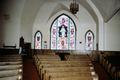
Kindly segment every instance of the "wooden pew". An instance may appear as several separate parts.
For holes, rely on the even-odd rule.
[[[37,68],[40,69],[43,65],[41,64],[52,64],[57,66],[57,64],[62,65],[63,64],[67,64],[65,65],[69,64],[67,65],[74,64],[78,64],[87,63],[88,65],[92,65],[91,62],[92,61],[53,61],[49,60],[51,61],[38,61],[38,63],[36,63]]]
[[[41,74],[41,71],[39,71],[43,68],[41,67],[75,67],[79,66],[84,67],[82,66],[86,67],[89,66],[87,67],[91,66],[92,66],[92,65],[91,61],[39,61],[37,65],[37,68],[40,74]],[[38,66],[39,66],[39,67],[38,68]]]
[[[85,62],[90,63],[92,62],[90,61],[84,61],[80,60],[82,61],[39,61],[39,64],[46,63],[47,65],[47,63],[49,64],[56,63],[54,64],[58,63],[62,64],[64,63],[68,64],[66,63],[72,63],[70,62],[75,63],[79,63],[83,62],[87,63]]]
[[[84,57],[85,58],[89,58],[88,55],[84,54],[86,55],[82,54],[78,54],[74,55],[66,55],[66,57],[71,58],[80,58]]]
[[[44,80],[50,80],[51,77],[54,78],[67,77],[96,77],[94,78],[98,77],[94,74],[94,75],[90,73],[92,72],[83,72],[85,73],[78,72],[74,72],[70,71],[72,72],[61,72],[63,73],[59,72],[47,72],[43,79]]]
[[[38,63],[39,65],[40,61],[60,61],[60,58],[52,58],[48,59],[50,58],[46,59],[44,58],[40,59],[42,58],[37,58],[36,60],[35,58],[35,63],[38,68]]]
[[[79,62],[81,61],[42,61],[36,66],[39,66],[39,69],[43,67],[68,67],[81,66],[93,66],[91,62],[83,61]]]
[[[7,54],[5,55],[1,55],[0,58],[0,80],[22,80],[22,71],[23,73],[22,64],[23,66],[22,61],[22,57],[20,55],[16,54],[10,55],[11,54]]]
[[[49,55],[47,56],[47,55],[43,55],[43,56],[34,56],[34,59],[35,59],[35,64],[38,64],[39,63],[39,61],[60,61],[60,59],[59,56],[56,55]],[[37,65],[36,66],[37,66]]]
[[[4,57],[21,57],[21,55],[17,54],[7,54],[3,55],[0,56]]]
[[[114,51],[100,51],[98,57],[99,55],[99,62],[107,72],[108,72],[112,79],[116,80],[119,80],[118,74],[118,73],[120,69],[120,61],[119,63],[120,59],[120,53],[119,55],[120,52]],[[117,78],[118,78],[118,79],[117,79]]]
[[[1,55],[0,57],[18,57],[18,58],[22,56],[18,54],[12,55],[13,54],[9,55],[11,54],[7,55]]]
[[[88,59],[82,58],[76,59],[72,58],[70,59],[66,59],[70,61],[76,60],[79,61],[83,60],[90,61],[90,59],[86,58]]]
[[[87,62],[83,62],[79,63],[75,62],[67,63],[66,62],[62,64],[58,63],[49,63],[51,64],[47,63],[44,63],[39,65],[39,67],[71,67],[80,66],[83,67],[81,66],[85,67],[89,66],[93,66],[91,63]]]
[[[22,61],[21,57],[20,59],[16,59],[12,58],[14,59],[11,58],[9,59],[0,59],[0,62],[4,62],[4,61],[8,62],[15,61],[13,62],[18,61]]]
[[[68,80],[75,80],[73,79],[78,80],[98,80],[98,78],[97,74],[96,74],[93,66],[88,55],[67,55],[66,57],[67,61],[60,61],[58,56],[45,55],[45,56],[34,55],[35,63],[40,76],[41,76],[41,80],[66,80],[70,79]]]
[[[115,80],[120,80],[120,71],[117,71],[115,74]]]
[[[0,66],[3,65],[13,65],[22,64],[22,61],[14,61],[16,62],[10,61],[12,62],[0,62]]]
[[[42,79],[46,77],[46,73],[54,72],[58,73],[57,72],[63,73],[61,72],[81,72],[81,73],[94,71],[93,67],[91,70],[90,67],[47,67],[49,68],[44,68],[42,69],[40,75],[41,73],[41,77]]]
[[[4,70],[0,71],[0,78],[5,77],[14,76],[20,74],[22,75],[22,69],[15,69],[13,70]]]
[[[37,59],[37,58],[44,59],[53,59],[54,58],[55,59],[60,57],[57,55],[34,55],[34,58]]]
[[[68,64],[64,63],[62,64],[59,63],[55,64],[40,64],[42,65],[38,67],[38,70],[41,75],[41,71],[39,70],[42,70],[44,68],[50,68],[48,67],[52,68],[51,67],[57,68],[55,67],[64,67],[62,68],[67,67],[93,67],[93,65],[86,63],[72,63],[70,64],[66,63]]]
[[[0,80],[22,80],[22,76],[20,75],[14,75],[16,76],[4,77],[0,78]]]
[[[57,77],[53,78],[55,77],[50,77],[50,79],[48,80],[95,80],[91,77],[84,77],[78,76],[72,77],[68,76],[70,77],[65,77],[55,78]],[[96,78],[96,80],[97,80],[97,79]]]
[[[3,56],[1,57],[0,58],[1,59],[11,59],[9,58],[16,59],[20,59],[22,57],[18,56],[19,57],[13,56],[15,57],[9,56]]]
[[[10,70],[22,68],[22,64],[18,64],[20,65],[4,65],[0,66],[0,71],[3,70]]]
[[[84,60],[89,61],[90,59],[91,58],[87,56],[89,55],[66,55],[66,60]]]

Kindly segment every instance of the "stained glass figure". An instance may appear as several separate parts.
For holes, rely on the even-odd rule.
[[[65,50],[69,50],[67,49],[71,50],[75,50],[76,40],[76,28],[74,27],[76,27],[72,19],[68,16],[64,14],[61,15],[55,19],[51,27],[51,49]]]
[[[93,50],[94,46],[94,35],[92,31],[90,30],[86,32],[85,38],[86,44],[85,42],[86,46],[86,50]]]
[[[34,40],[35,38],[35,44],[34,42],[35,49],[41,49],[42,44],[41,46],[42,36],[40,31],[37,31],[35,34]]]

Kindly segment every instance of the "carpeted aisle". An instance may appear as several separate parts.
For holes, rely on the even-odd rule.
[[[23,59],[23,80],[40,80],[39,78],[39,74],[38,76],[37,71],[35,65],[33,64],[33,60],[29,58],[25,57]]]

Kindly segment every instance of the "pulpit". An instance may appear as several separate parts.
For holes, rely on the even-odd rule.
[[[24,46],[25,53],[27,56],[31,56],[32,55],[31,52],[31,43],[25,43]]]

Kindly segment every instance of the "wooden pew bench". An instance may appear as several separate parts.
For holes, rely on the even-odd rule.
[[[38,62],[39,61],[52,61],[57,60],[55,61],[60,61],[60,60],[59,56],[53,55],[55,56],[50,56],[44,55],[46,56],[34,56],[35,62],[36,65]]]
[[[87,61],[88,60],[89,62],[90,59],[91,58],[86,55],[67,55],[66,58],[66,60],[86,60]]]
[[[61,59],[59,58],[55,58],[47,59],[43,58],[42,60],[42,58],[38,58],[39,61],[49,61],[49,60],[53,61],[54,60],[61,61]]]
[[[0,78],[0,80],[22,80],[22,76],[20,75],[14,75],[16,76],[4,77]]]
[[[50,79],[48,80],[99,80],[97,79],[93,79],[93,77],[82,77],[80,76],[76,77],[78,76],[73,77],[69,76],[70,77],[63,77],[55,78],[57,77],[53,78],[55,77],[50,77]]]
[[[38,65],[39,69],[46,67],[75,67],[80,66],[83,67],[92,66],[94,65],[90,62],[85,62],[71,61],[59,61],[47,62],[46,60],[46,62],[38,64],[37,67]]]
[[[44,63],[39,65],[39,69],[41,67],[69,67],[82,66],[82,67],[93,66],[91,63],[87,62],[83,62],[79,63],[75,62],[70,62],[72,63],[62,63],[64,64],[56,63],[49,63],[51,64],[47,63]]]
[[[68,77],[72,77],[70,76],[75,77],[90,77],[97,78],[97,75],[93,74],[95,75],[91,74],[91,72],[83,72],[85,73],[78,72],[74,72],[70,71],[72,72],[47,72],[43,79],[44,80],[52,80],[49,78],[55,78]]]
[[[12,70],[22,68],[22,64],[18,64],[20,65],[4,65],[0,66],[0,71],[5,70]]]
[[[91,61],[38,61],[38,63],[36,65],[38,70],[42,68],[42,66],[45,67],[46,66],[51,67],[49,66],[53,67],[52,66],[54,67],[61,66],[61,67],[66,65],[67,67],[67,65],[70,66],[75,66],[76,65],[77,67],[77,64],[81,65],[79,64],[83,65],[81,64],[87,65],[92,65]],[[85,63],[86,64],[84,64],[84,63]],[[50,64],[51,64],[51,65],[50,66]]]
[[[73,58],[69,59],[66,59],[70,61],[74,60],[81,61],[82,60],[86,61],[90,61],[90,59],[86,58],[88,59],[84,58],[74,59],[75,58],[71,59]]]
[[[37,54],[33,56],[36,57],[36,56],[39,57],[37,56],[42,57],[46,57],[44,58],[53,57],[58,57],[58,55],[41,55]]]
[[[20,74],[18,75],[22,75],[22,69],[16,69],[12,70],[4,70],[0,71],[0,78],[13,76]]]
[[[42,64],[47,63],[45,64],[50,64],[55,63],[53,64],[60,63],[60,64],[67,63],[65,64],[69,63],[67,64],[72,63],[91,63],[91,61],[81,61],[83,60],[79,61],[50,61],[52,60],[48,61],[47,60],[45,61],[38,61],[38,64]]]
[[[108,56],[103,59],[103,66],[108,73],[109,73],[113,80],[114,79],[119,77],[115,74],[119,71],[120,71],[120,56],[116,55],[111,55],[113,56]]]
[[[87,59],[88,55],[86,54],[72,54],[70,55],[66,55],[66,57],[71,58],[77,58],[86,57]]]
[[[4,56],[0,57],[0,59],[21,59],[21,57],[2,57]]]
[[[42,74],[43,74],[47,72],[60,72],[67,71],[65,72],[69,71],[73,71],[77,72],[77,71],[81,72],[85,72],[94,71],[94,68],[92,67],[45,67],[47,68],[42,68],[42,72],[41,70]]]
[[[3,59],[5,58],[1,59],[0,58],[0,62],[4,62],[4,61],[8,62],[15,61],[13,62],[18,61],[22,61],[21,57],[20,59],[13,59],[15,58],[11,59],[13,58],[7,59]]]
[[[38,56],[40,55],[34,55],[35,65],[36,63],[37,69],[38,70],[41,80],[98,80],[98,78],[97,74],[96,74],[93,66],[88,55],[67,55],[66,57],[67,61],[62,61],[61,62],[60,57],[53,55],[52,56],[50,55]]]
[[[22,75],[23,69],[22,66],[23,68],[22,64],[23,66],[22,61],[22,57],[20,55],[16,54],[10,55],[11,54],[6,55],[8,54],[4,55],[1,55],[0,58],[0,80],[22,80]]]
[[[50,67],[46,68],[43,68],[40,73],[41,77],[41,79],[46,77],[46,73],[54,72],[58,73],[57,72],[63,73],[61,72],[82,72],[80,73],[89,72],[94,72],[94,68],[86,67]]]
[[[22,61],[17,61],[15,62],[0,62],[0,66],[3,65],[13,65],[22,64]]]
[[[15,58],[13,57],[17,58],[21,58],[21,55],[1,55],[0,58],[2,57],[7,58]]]
[[[39,59],[35,61],[35,65],[38,67],[39,66],[41,62],[48,62],[48,61],[52,62],[57,61],[62,61],[59,59],[40,59],[39,61]]]
[[[62,68],[67,67],[93,67],[93,65],[92,64],[84,63],[70,63],[72,64],[66,63],[68,64],[64,63],[62,64],[58,63],[56,64],[42,64],[38,67],[38,71],[41,72],[40,70],[42,70],[43,68],[47,68],[51,67],[49,68],[53,67],[55,68],[58,67],[64,67]]]
[[[67,58],[89,58],[89,56],[87,55],[66,55]]]
[[[21,55],[17,54],[11,55],[13,54],[7,54],[3,55],[0,56],[4,57],[21,57]]]
[[[39,59],[60,59],[60,57],[56,55],[52,55],[46,56],[48,55],[41,55],[43,56],[40,55],[39,57],[39,55],[34,58]]]

